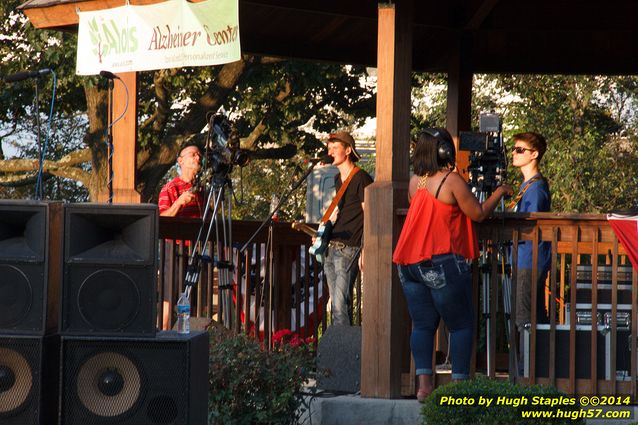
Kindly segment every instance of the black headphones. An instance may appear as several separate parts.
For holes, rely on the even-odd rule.
[[[454,144],[447,130],[440,128],[427,128],[421,131],[424,133],[429,135],[437,140],[437,154],[440,161],[444,163],[448,163],[451,165],[455,165],[455,149]]]

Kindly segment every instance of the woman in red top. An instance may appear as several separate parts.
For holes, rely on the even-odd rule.
[[[474,324],[474,311],[472,303],[472,280],[470,266],[467,261],[478,257],[479,251],[472,221],[481,221],[490,215],[504,195],[511,195],[512,188],[505,185],[498,187],[490,197],[481,205],[475,197],[466,182],[459,174],[452,172],[455,166],[455,151],[451,136],[444,128],[425,129],[419,136],[413,158],[414,175],[409,182],[409,197],[411,204],[392,260],[396,264],[412,321],[411,347],[419,380],[418,400],[422,401],[432,392],[432,359],[434,335],[442,317],[450,332],[450,348],[452,364],[452,379],[468,379]]]

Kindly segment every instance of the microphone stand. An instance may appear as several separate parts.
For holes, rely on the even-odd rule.
[[[107,182],[108,192],[108,203],[113,204],[113,160],[114,150],[112,128],[118,121],[124,117],[128,109],[129,103],[129,94],[127,85],[116,75],[106,71],[101,71],[100,75],[108,80],[107,91],[108,89],[108,122],[106,138],[107,140],[107,170],[108,178]],[[113,120],[113,97],[114,79],[118,79],[123,86],[126,94],[126,101],[124,109],[120,116]]]
[[[42,200],[43,193],[42,186],[42,173],[39,171],[42,170],[43,164],[42,146],[41,139],[41,124],[39,110],[39,98],[38,81],[36,80],[34,96],[34,108],[35,112],[36,128],[38,151],[38,173],[36,179],[36,190],[35,199],[39,201]]]
[[[278,213],[282,206],[307,178],[319,161],[313,163],[298,180],[292,185],[290,189],[279,197],[279,201],[273,209],[269,213],[258,228],[243,246],[239,250],[239,256],[243,255],[246,250],[265,226],[268,225],[268,235],[266,245],[266,250],[268,253],[268,269],[267,276],[269,296],[268,307],[266,312],[269,316],[269,321],[272,316],[273,307],[274,285],[274,276],[272,264],[273,260],[273,216]],[[272,323],[267,330],[266,337],[268,349],[272,346]],[[259,325],[255,317],[256,335],[259,330]],[[246,287],[248,292],[248,285]],[[248,283],[248,279],[245,280]]]
[[[242,254],[253,241],[263,228],[267,225],[272,223],[272,218],[281,208],[284,202],[288,200],[289,198],[296,190],[305,180],[312,171],[318,162],[314,162],[306,171],[302,177],[292,185],[291,189],[288,192],[281,195],[277,204],[258,228],[245,244],[240,248],[239,253]]]
[[[108,203],[112,205],[113,199],[113,136],[112,132],[113,120],[113,93],[114,83],[113,79],[108,79],[107,87],[108,93],[108,100],[107,145],[107,173],[108,177],[107,181],[108,193]]]

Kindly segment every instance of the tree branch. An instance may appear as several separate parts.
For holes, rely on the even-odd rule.
[[[241,141],[242,148],[255,151],[258,139],[264,134],[267,128],[265,121],[269,115],[270,109],[274,107],[271,103],[269,110],[265,112],[264,116],[247,137]],[[285,81],[284,88],[274,97],[274,101],[281,104],[292,92],[292,87],[290,81]]]
[[[165,82],[176,74],[176,69],[164,69],[155,72],[153,75],[154,89],[157,101],[157,106],[152,115],[141,124],[140,128],[145,129],[151,125],[153,129],[158,134],[165,128],[170,112],[170,94],[166,87]]]
[[[33,172],[29,173],[25,173],[17,175],[8,175],[0,176],[0,186],[11,187],[16,187],[23,186],[35,183],[37,174],[38,173]]]
[[[79,181],[85,185],[88,185],[90,174],[75,165],[77,165],[91,161],[91,151],[88,149],[83,149],[69,154],[57,161],[45,160],[43,164],[43,173],[47,173],[53,175]],[[14,159],[10,160],[0,161],[0,172],[8,173],[10,174],[1,177],[0,182],[5,185],[19,185],[28,184],[23,181],[27,178],[25,174],[36,173],[39,167],[39,163],[37,159]],[[15,175],[17,173],[21,174]]]

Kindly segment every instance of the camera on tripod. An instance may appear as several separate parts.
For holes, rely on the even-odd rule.
[[[217,172],[223,172],[235,165],[242,167],[248,164],[250,160],[248,151],[241,149],[238,135],[236,130],[229,119],[223,114],[218,114],[213,115],[209,123],[209,134],[206,149],[206,158],[210,163],[211,167]]]
[[[197,191],[204,190],[211,182],[216,185],[223,185],[226,181],[228,174],[232,171],[232,167],[236,165],[242,167],[248,164],[250,160],[250,156],[248,151],[240,148],[240,142],[236,130],[229,119],[223,114],[218,113],[211,116],[209,120],[209,126],[205,149],[201,169],[195,178],[193,184],[193,191]]]
[[[479,119],[479,132],[460,132],[459,150],[470,151],[468,171],[469,175],[469,183],[475,195],[482,201],[488,197],[499,185],[503,184],[506,178],[507,166],[507,158],[502,135],[502,125],[500,117],[494,113],[481,113]]]

